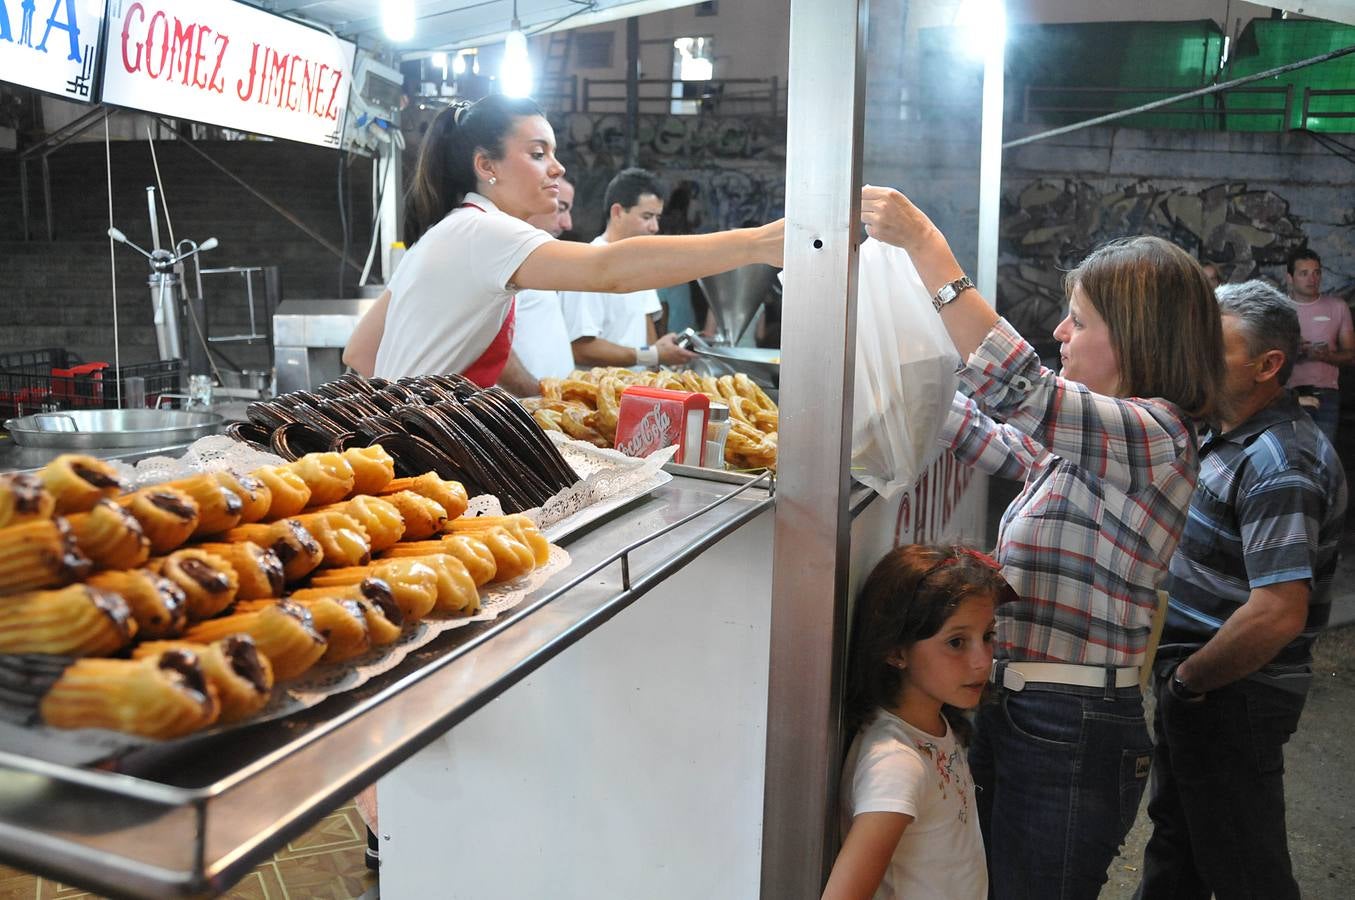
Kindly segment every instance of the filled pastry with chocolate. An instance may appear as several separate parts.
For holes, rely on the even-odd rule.
[[[491,516],[463,517],[449,521],[444,529],[447,533],[476,535],[499,526],[506,529],[514,538],[529,547],[533,552],[535,567],[545,565],[549,558],[550,546],[548,541],[537,528],[534,522],[525,515],[519,513],[501,516]]]
[[[88,513],[74,513],[67,518],[79,548],[96,566],[113,569],[129,569],[143,564],[150,556],[150,541],[145,535],[139,522],[130,512],[109,499],[102,499]]]
[[[456,518],[464,513],[468,504],[467,492],[460,482],[443,479],[433,472],[428,472],[412,478],[398,478],[391,481],[380,493],[386,494],[404,490],[409,490],[433,500],[442,506],[448,518]]]
[[[143,532],[149,540],[152,554],[163,555],[176,549],[186,542],[197,528],[199,521],[199,506],[191,496],[182,490],[162,485],[133,492],[118,498],[118,502],[140,523]]]
[[[310,503],[311,491],[301,476],[285,465],[260,467],[249,474],[262,482],[270,493],[270,505],[264,520],[271,521],[295,515]]]
[[[328,569],[317,572],[312,581],[313,588],[359,585],[369,578],[382,580],[399,611],[401,620],[417,621],[426,616],[437,604],[439,593],[439,575],[431,566],[417,558],[381,560],[367,566]]]
[[[327,593],[322,592],[302,597],[292,595],[286,598],[310,611],[315,628],[325,639],[327,646],[319,662],[330,663],[343,662],[368,652],[372,646],[370,633],[364,612],[354,600],[336,595],[343,589],[332,589]],[[271,601],[252,601],[239,606],[241,612],[246,612],[257,609]]]
[[[56,590],[36,591],[10,596],[0,602],[0,654],[42,653],[69,656],[99,656],[112,654],[126,646],[136,633],[136,624],[128,604],[119,595],[99,590],[86,584],[79,584]]]
[[[240,579],[232,565],[220,556],[191,546],[177,551],[165,557],[152,560],[149,568],[176,584],[185,593],[189,620],[196,621],[207,619],[224,611],[236,600]]]
[[[252,475],[237,475],[227,470],[217,470],[211,473],[218,483],[239,497],[242,504],[239,521],[242,525],[261,521],[267,516],[272,505],[272,496],[271,491],[263,480]]]
[[[17,592],[64,585],[84,577],[92,569],[92,563],[79,549],[73,531],[65,518],[59,516],[52,519],[29,522],[0,529],[0,596]]]
[[[233,723],[256,713],[266,705],[270,697],[274,681],[273,669],[268,657],[260,652],[248,634],[234,634],[206,644],[183,641],[153,641],[140,644],[133,651],[133,658],[153,657],[170,650],[185,650],[196,655],[208,682],[215,690],[220,703],[219,725]]]
[[[326,507],[320,511],[334,511],[346,514],[358,523],[368,538],[373,552],[381,551],[400,541],[405,533],[405,523],[398,508],[386,499],[367,495],[357,495],[343,502]]]
[[[413,491],[403,490],[384,494],[379,498],[390,503],[397,509],[404,523],[402,540],[415,541],[429,538],[440,532],[447,520],[447,513],[439,503]]]
[[[311,491],[310,506],[325,506],[343,499],[353,492],[356,477],[352,466],[344,456],[336,452],[307,453],[290,465],[291,470],[301,477]]]
[[[318,567],[323,560],[324,554],[321,544],[303,524],[293,517],[268,524],[259,523],[239,526],[222,535],[223,541],[231,543],[248,542],[273,551],[283,566],[284,580],[289,583],[303,579]]]
[[[125,571],[106,571],[97,573],[89,577],[86,584],[99,590],[116,594],[125,600],[137,624],[137,636],[143,640],[176,637],[187,627],[188,602],[183,590],[175,583],[151,570],[143,568]]]
[[[396,545],[401,551],[407,547],[421,548],[423,552],[392,558],[416,560],[433,569],[437,578],[437,592],[434,611],[446,613],[471,613],[479,610],[480,602],[477,580],[466,564],[454,555],[447,552],[445,542],[430,542],[413,545]],[[384,576],[384,572],[378,571],[374,573]],[[483,563],[483,559],[477,559],[477,563]]]
[[[438,540],[399,543],[384,553],[383,558],[419,557],[431,554],[448,554],[459,560],[466,568],[477,586],[496,580],[508,580],[498,576],[498,562],[491,548],[483,541],[468,535],[446,535]]]
[[[301,514],[293,518],[304,526],[320,544],[323,552],[322,567],[338,567],[364,565],[371,560],[371,542],[360,524],[348,514],[330,510]]]
[[[371,646],[391,644],[399,637],[404,618],[388,584],[379,578],[367,577],[356,583],[301,589],[289,595],[289,599],[307,606],[316,618],[318,628],[324,633],[322,606],[328,602],[352,603],[363,612]],[[336,661],[327,655],[326,661]]]
[[[208,643],[237,634],[250,635],[259,651],[269,658],[276,679],[283,680],[296,677],[311,668],[325,653],[326,641],[316,628],[310,611],[304,607],[286,600],[272,602],[254,601],[258,608],[194,624],[183,637],[190,641]]]
[[[8,707],[22,706],[29,710],[28,720],[63,729],[101,728],[154,739],[171,739],[195,732],[215,722],[221,708],[215,692],[206,679],[196,654],[183,650],[170,650],[136,659],[71,659],[63,657],[31,656],[0,658],[0,693]]]
[[[190,477],[169,482],[164,486],[175,488],[189,494],[199,507],[199,522],[193,534],[197,536],[220,534],[240,523],[243,502],[237,494],[221,485],[212,474],[202,473]]]
[[[353,494],[378,494],[395,478],[395,461],[379,444],[363,448],[350,448],[343,451],[342,455],[352,468],[354,473],[354,481]]]
[[[123,486],[115,469],[108,463],[91,456],[76,454],[61,454],[36,473],[54,499],[55,513],[60,514],[89,511],[99,499],[115,497],[123,492]]]
[[[274,551],[248,541],[230,543],[206,542],[195,547],[225,560],[235,570],[239,583],[236,600],[250,600],[278,597],[282,595],[285,579],[283,565]]]
[[[0,528],[51,518],[55,510],[55,499],[38,476],[30,473],[18,473],[0,476]]]

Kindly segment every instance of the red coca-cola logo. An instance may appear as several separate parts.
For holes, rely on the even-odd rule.
[[[616,447],[620,452],[633,457],[645,457],[658,450],[675,443],[678,435],[673,419],[661,404],[656,403],[636,422],[631,432],[624,438],[618,436]]]

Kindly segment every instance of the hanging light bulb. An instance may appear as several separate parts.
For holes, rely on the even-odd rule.
[[[394,42],[402,42],[407,41],[413,37],[415,28],[415,17],[414,0],[381,0],[381,19],[383,31],[388,39]]]
[[[512,97],[526,97],[531,94],[533,85],[533,73],[525,35],[522,30],[517,14],[516,0],[514,0],[511,29],[505,41],[505,47],[500,72],[500,89],[503,94]]]
[[[455,76],[460,76],[465,74],[467,68],[465,54],[457,53],[451,62],[452,72]]]

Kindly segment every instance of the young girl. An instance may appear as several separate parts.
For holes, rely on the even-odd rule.
[[[960,711],[978,705],[989,676],[996,606],[1013,596],[992,558],[965,548],[910,545],[888,553],[875,567],[862,590],[855,616],[845,702],[846,725],[857,732],[846,758],[841,787],[844,841],[824,893],[825,900],[856,898],[925,900],[983,900],[987,895],[987,874],[972,782],[961,741],[970,728]]]

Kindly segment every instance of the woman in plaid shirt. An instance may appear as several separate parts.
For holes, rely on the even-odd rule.
[[[1167,240],[1144,237],[1115,242],[1096,250],[1066,278],[1070,312],[1053,333],[1061,343],[1062,376],[1042,367],[1032,347],[977,294],[932,222],[896,190],[866,187],[861,212],[869,234],[908,251],[966,365],[960,373],[961,388],[942,436],[959,459],[991,474],[1023,479],[1026,487],[1002,517],[996,555],[1019,599],[998,611],[993,700],[982,708],[970,757],[990,866],[990,881],[996,898],[1097,898],[1107,869],[1135,818],[1152,752],[1138,686],[1160,583],[1184,525],[1198,470],[1195,421],[1213,415],[1222,377],[1222,338],[1216,301],[1197,262]]]

